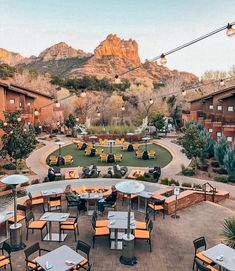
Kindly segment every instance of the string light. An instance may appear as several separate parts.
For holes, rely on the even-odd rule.
[[[39,115],[39,111],[36,109],[35,108],[34,115],[37,116]]]
[[[160,59],[160,63],[161,65],[165,65],[167,62],[167,60],[164,54],[161,54]]]
[[[8,125],[7,122],[4,122],[3,125],[4,126],[6,127]]]
[[[232,25],[228,23],[227,28],[227,29],[226,33],[228,37],[231,37],[235,35],[235,30],[232,26]]]
[[[86,92],[83,90],[82,89],[80,96],[83,98],[87,97],[86,96]]]
[[[22,119],[19,117],[17,119],[18,122],[21,122]]]
[[[57,100],[55,104],[56,108],[60,108],[61,105],[60,104]]]

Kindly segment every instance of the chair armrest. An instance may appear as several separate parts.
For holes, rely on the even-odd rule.
[[[52,251],[47,249],[42,248],[39,250],[49,252]]]
[[[25,259],[26,263],[36,264],[34,265],[38,266],[39,265],[35,262],[28,259]]]

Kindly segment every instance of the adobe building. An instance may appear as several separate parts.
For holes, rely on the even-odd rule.
[[[205,126],[205,130],[209,132],[214,140],[217,140],[222,137],[226,139],[229,144],[233,143],[235,139],[235,86],[229,87],[191,101],[191,108],[189,112],[183,112],[183,119],[184,123],[187,121],[194,121],[201,124]]]
[[[4,120],[4,112],[13,112],[17,110],[22,110],[22,117],[26,123],[30,122],[34,125],[38,123],[43,124],[48,117],[55,115],[59,118],[62,118],[63,114],[62,110],[60,108],[56,108],[55,104],[55,100],[50,96],[41,92],[34,90],[27,89],[13,84],[10,84],[4,81],[0,81],[0,119]],[[35,110],[39,112],[39,114],[35,114]]]

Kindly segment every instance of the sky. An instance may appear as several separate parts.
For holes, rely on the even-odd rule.
[[[153,58],[176,47],[221,27],[228,23],[235,22],[235,0],[117,0],[0,0],[0,48],[19,53],[26,57],[37,54],[56,43],[63,41],[77,49],[81,49],[87,52],[93,52],[96,47],[108,34],[113,33],[124,39],[135,38],[139,47],[139,54],[142,61]],[[191,72],[199,76],[207,70],[229,70],[235,63],[235,37],[227,37],[224,31],[167,57],[167,68]]]

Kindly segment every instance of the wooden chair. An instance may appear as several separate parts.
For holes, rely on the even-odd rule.
[[[49,158],[49,164],[52,165],[57,165],[58,161],[58,157],[53,157],[55,158]]]
[[[216,269],[210,265],[206,265],[206,266],[197,259],[195,259],[196,267],[197,269],[195,270],[200,271],[217,271],[217,269]]]
[[[75,241],[77,241],[76,235],[78,234],[79,236],[78,222],[77,224],[78,217],[70,217],[73,218],[72,220],[70,219],[64,222],[61,222],[60,225],[60,237],[63,232],[63,235],[65,231],[73,231],[74,233]]]
[[[64,161],[65,165],[69,165],[73,163],[73,157],[71,155],[67,155],[63,157],[64,159]]]
[[[150,221],[150,216],[148,212],[146,212],[145,219],[145,221],[136,221],[135,228],[138,229],[143,230],[147,230],[148,225]]]
[[[61,211],[62,209],[62,201],[61,196],[51,196],[50,198],[49,196],[48,203],[48,211],[58,210]]]
[[[123,149],[121,150],[127,151],[129,145],[127,143],[123,143],[121,148]]]
[[[28,195],[30,202],[30,210],[32,210],[32,207],[36,206],[40,206],[41,205],[43,209],[43,211],[45,211],[44,208],[44,199],[43,197],[37,198],[33,198],[31,193],[29,192],[28,191]]]
[[[107,154],[103,152],[100,156],[101,163],[102,162],[107,162],[108,155]]]
[[[85,257],[85,259],[81,262],[80,262],[76,269],[77,269],[77,270],[82,268],[83,270],[85,265],[89,265],[87,266],[89,267],[84,270],[89,270],[90,262],[89,264],[90,252],[91,246],[84,242],[80,240],[78,240],[76,248],[76,252],[80,253],[79,254],[83,253]]]
[[[24,205],[17,204],[17,212],[16,221],[17,223],[22,221],[25,220],[26,212],[27,211],[27,207]],[[9,224],[13,224],[14,222],[14,216],[13,216],[9,218],[8,221]]]
[[[149,159],[154,159],[156,155],[156,152],[153,150],[149,150],[148,153]]]
[[[93,249],[94,247],[96,238],[104,237],[108,237],[109,241],[109,247],[110,245],[110,231],[108,227],[96,227],[96,223],[92,218],[92,226],[94,231],[93,238]]]
[[[137,230],[139,229],[134,230],[134,235],[136,240],[138,239],[145,240],[149,243],[150,251],[150,252],[152,251],[151,242],[151,234],[153,227],[153,223],[150,219],[147,229],[148,230]]]
[[[194,271],[195,265],[195,260],[198,259],[204,263],[208,265],[212,265],[213,263],[213,261],[212,260],[208,258],[203,255],[203,250],[204,252],[207,248],[205,237],[202,236],[194,240],[193,243],[195,251],[194,256],[193,269]]]
[[[142,159],[143,157],[143,151],[142,150],[138,150],[137,152],[136,150],[136,155],[137,159]]]
[[[93,149],[93,143],[92,142],[88,142],[87,144],[87,148],[91,149],[92,147]]]
[[[134,143],[133,145],[134,151],[138,151],[140,145],[138,143]]]
[[[152,203],[150,203],[148,204],[148,208],[152,209],[154,213],[154,221],[155,219],[156,213],[158,212],[162,212],[163,214],[163,220],[165,217],[165,199],[161,200],[156,200]]]
[[[96,227],[96,228],[101,227],[107,227],[108,225],[108,221],[107,219],[103,220],[97,220],[97,218],[98,216],[96,211],[94,211],[92,216],[92,220],[94,220]]]
[[[77,145],[77,147],[80,151],[84,143],[83,142],[79,142]]]
[[[38,256],[42,256],[42,252],[50,252],[50,250],[45,249],[41,248],[38,242],[25,249],[24,251],[26,264],[26,271],[37,270],[42,270],[40,266],[36,263],[35,258],[35,254],[36,252]]]
[[[122,155],[123,154],[118,153],[114,154],[114,158],[115,162],[121,162],[122,160]]]
[[[101,147],[97,147],[96,150],[96,155],[98,155],[98,156],[102,154],[103,153],[103,149]]]
[[[0,259],[0,269],[4,267],[6,270],[6,268],[9,264],[10,268],[11,271],[14,269],[12,269],[11,256],[12,248],[7,242],[3,242],[3,244],[1,248],[2,254],[1,252]]]
[[[85,156],[90,156],[91,152],[91,148],[86,148],[85,151]]]
[[[41,232],[41,240],[43,240],[43,236],[42,232],[45,227],[47,230],[47,234],[48,232],[47,222],[45,221],[39,221],[41,220],[36,221],[32,212],[31,210],[26,216],[25,218],[26,222],[26,230],[27,228],[26,236],[26,240],[28,240],[28,231],[31,230],[33,234],[34,230],[40,230]]]

